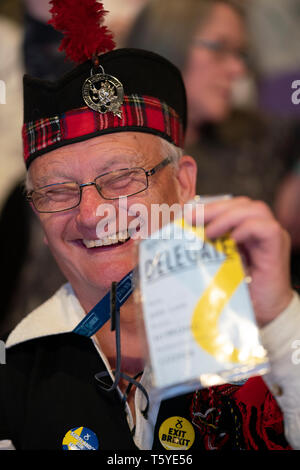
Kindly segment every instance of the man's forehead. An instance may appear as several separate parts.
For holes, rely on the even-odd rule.
[[[91,168],[95,167],[99,171],[104,172],[117,165],[138,166],[147,165],[156,162],[157,158],[162,152],[162,146],[160,138],[156,136],[144,133],[123,132],[123,133],[110,134],[96,137],[85,141],[72,144],[65,146],[43,155],[35,160],[32,164],[33,173],[36,174],[42,172],[44,175],[58,172],[71,168],[75,170],[82,165],[87,165]]]
[[[83,142],[83,146],[91,153],[101,153],[102,157],[120,155],[128,156],[130,158],[149,158],[153,153],[156,154],[161,147],[161,142],[158,137],[150,134],[138,132],[121,132],[104,135]]]

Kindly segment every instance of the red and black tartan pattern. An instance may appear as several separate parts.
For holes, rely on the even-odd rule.
[[[35,158],[58,147],[99,135],[112,132],[129,130],[134,131],[142,131],[162,136],[177,146],[182,147],[184,138],[183,127],[178,114],[170,107],[156,98],[147,96],[132,95],[125,96],[122,106],[122,118],[115,116],[110,112],[103,114],[94,111],[87,107],[78,108],[53,117],[40,119],[33,122],[24,123],[22,132],[23,138],[24,158],[27,168]]]
[[[23,141],[24,156],[25,162],[38,151],[42,150],[61,141],[61,123],[58,115],[50,118],[44,118],[34,122],[29,122],[23,125],[22,133]]]
[[[287,443],[284,433],[283,415],[275,399],[266,386],[261,377],[252,377],[243,386],[228,384],[202,389],[194,393],[190,410],[193,425],[198,429],[203,447],[207,450],[235,449],[240,450],[292,450],[291,446]]]

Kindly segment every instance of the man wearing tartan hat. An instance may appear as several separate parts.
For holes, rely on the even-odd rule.
[[[289,277],[289,238],[265,204],[242,197],[211,203],[205,211],[206,235],[212,239],[229,232],[247,254],[251,278],[250,291],[263,342],[270,356],[271,372],[264,378],[249,379],[245,385],[214,387],[155,404],[148,401],[149,375],[143,356],[143,342],[137,328],[132,295],[121,307],[119,331],[123,351],[120,364],[113,331],[107,321],[92,335],[76,334],[78,326],[108,292],[113,282],[121,282],[135,266],[134,242],[128,231],[131,203],[141,203],[150,211],[152,204],[184,204],[195,196],[196,166],[194,159],[183,152],[186,123],[186,96],[180,73],[170,62],[151,52],[128,49],[114,50],[111,35],[101,23],[104,11],[101,4],[94,1],[57,0],[52,2],[53,25],[65,33],[63,46],[70,57],[81,64],[55,83],[28,77],[24,77],[24,124],[23,129],[24,157],[27,170],[27,197],[43,227],[45,238],[60,268],[69,282],[44,304],[25,318],[10,334],[7,341],[7,365],[0,369],[0,439],[16,449],[60,449],[64,435],[74,426],[85,426],[97,434],[100,449],[163,449],[158,436],[159,425],[171,416],[183,416],[192,423],[196,437],[191,450],[216,448],[255,449],[281,449],[300,448],[300,383],[297,368],[291,361],[291,346],[300,336],[300,299],[292,288]],[[117,233],[99,236],[97,227],[102,218],[101,206],[108,201],[115,207],[118,219],[123,221]],[[114,379],[112,370],[122,371],[116,385],[109,393],[95,381],[94,375]],[[128,199],[128,213],[121,218],[122,206],[117,204],[125,195]]]

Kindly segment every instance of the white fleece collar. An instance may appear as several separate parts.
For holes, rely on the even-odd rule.
[[[34,338],[70,332],[75,328],[85,315],[85,313],[78,300],[70,284],[68,283],[62,286],[53,296],[23,319],[8,336],[6,343],[7,348]]]

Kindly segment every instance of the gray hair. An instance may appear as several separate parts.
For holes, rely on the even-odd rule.
[[[178,164],[180,159],[183,155],[183,150],[170,142],[163,138],[159,137],[160,141],[161,149],[161,153],[163,157],[171,157],[173,167],[176,169],[178,168]]]
[[[25,192],[27,192],[33,190],[33,185],[32,180],[30,174],[30,168],[29,168],[26,174],[26,176],[23,183],[24,188]]]

